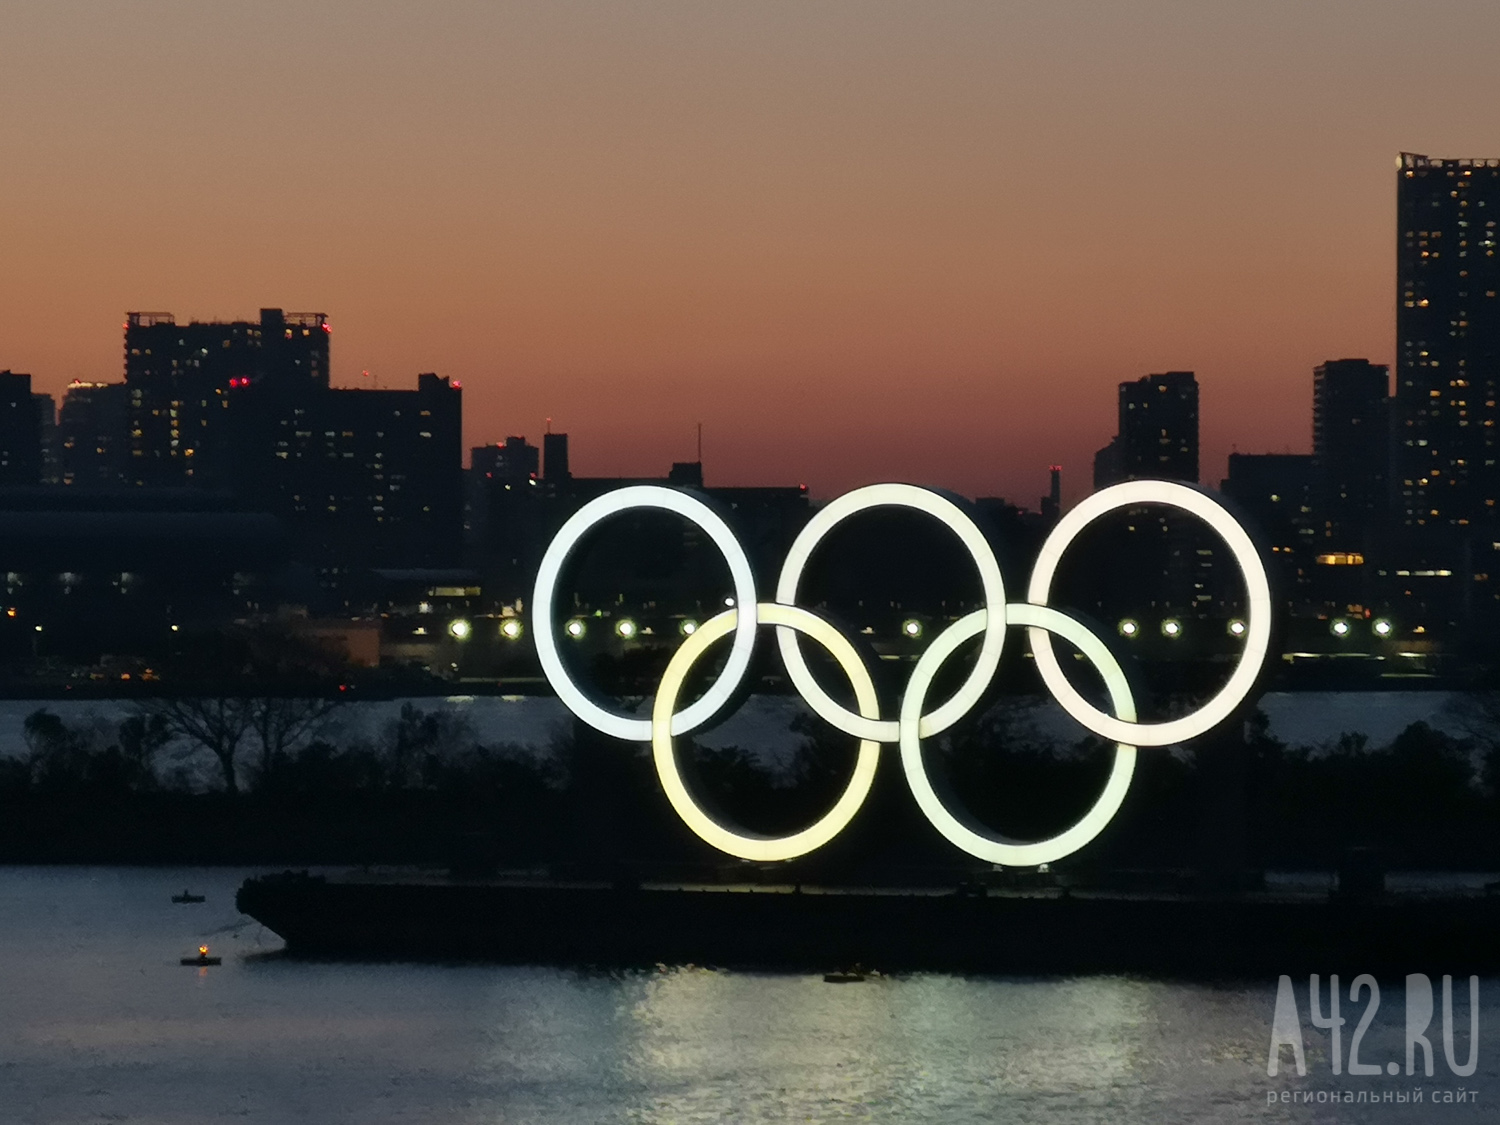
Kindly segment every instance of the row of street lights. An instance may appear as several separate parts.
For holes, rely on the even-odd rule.
[[[455,640],[466,641],[473,635],[474,625],[466,618],[457,618],[449,623],[448,632]],[[503,638],[514,641],[520,639],[524,633],[524,625],[518,618],[508,617],[502,620],[499,631]],[[643,631],[633,619],[627,617],[616,620],[612,631],[621,638],[627,640],[634,638]],[[573,617],[564,624],[563,632],[572,640],[581,640],[589,630],[584,618]],[[906,619],[901,626],[902,636],[913,639],[921,637],[923,633],[923,625],[918,619]],[[697,632],[698,623],[690,618],[683,618],[678,623],[678,632],[685,637]]]
[[[1160,633],[1168,639],[1175,640],[1184,635],[1184,626],[1180,619],[1168,616],[1160,622]],[[1119,634],[1128,639],[1135,639],[1142,634],[1142,626],[1136,619],[1127,617],[1120,620],[1117,627]],[[1330,624],[1330,633],[1341,639],[1350,636],[1354,626],[1348,618],[1334,618]],[[1394,634],[1394,624],[1388,618],[1378,618],[1373,621],[1371,629],[1375,636],[1385,640]],[[1226,631],[1238,640],[1246,635],[1247,625],[1243,619],[1235,618],[1228,622]]]
[[[506,617],[498,629],[502,637],[512,641],[519,640],[524,633],[524,626],[518,618]],[[1180,639],[1185,631],[1182,621],[1175,617],[1166,617],[1160,623],[1160,635],[1170,640]],[[614,624],[614,634],[625,640],[634,639],[641,631],[633,618],[619,618]],[[467,619],[459,618],[449,624],[448,631],[455,640],[466,641],[473,633],[473,625]],[[1117,626],[1118,633],[1127,639],[1136,639],[1142,634],[1142,626],[1136,619],[1127,617],[1120,620]],[[580,640],[588,633],[585,619],[576,617],[565,622],[564,631],[571,639]],[[920,638],[924,632],[922,621],[910,617],[901,623],[901,635],[910,639]],[[1330,624],[1330,633],[1341,639],[1351,635],[1354,627],[1348,618],[1334,618]],[[1395,629],[1388,618],[1377,618],[1371,625],[1372,634],[1382,639],[1390,638]],[[1236,618],[1228,622],[1226,630],[1233,638],[1243,638],[1248,630],[1244,620]],[[685,618],[678,622],[679,634],[690,637],[699,626],[693,619]]]

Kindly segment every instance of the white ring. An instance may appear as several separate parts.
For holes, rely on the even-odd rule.
[[[954,815],[935,792],[923,760],[918,721],[926,690],[943,662],[961,643],[986,628],[986,609],[965,616],[945,630],[920,657],[912,673],[900,710],[900,746],[902,766],[909,786],[920,808],[937,830],[958,848],[984,861],[1022,868],[1052,862],[1079,850],[1095,838],[1118,812],[1129,787],[1136,759],[1136,747],[1122,743],[1117,745],[1112,769],[1101,796],[1076,824],[1050,839],[1034,842],[1021,842],[975,830]],[[1113,706],[1123,719],[1135,718],[1133,699],[1124,673],[1108,648],[1081,623],[1050,607],[1016,604],[1005,607],[1006,621],[1040,631],[1056,632],[1077,647],[1095,666],[1103,678]]]
[[[768,837],[732,830],[710,817],[690,794],[678,769],[669,720],[680,688],[696,659],[716,640],[736,627],[738,608],[721,613],[698,627],[681,645],[666,668],[656,696],[651,719],[653,758],[662,787],[675,811],[693,832],[717,849],[746,860],[769,862],[796,858],[826,844],[847,826],[868,795],[878,762],[879,748],[875,741],[861,739],[855,767],[849,783],[831,810],[808,828],[784,837]],[[804,632],[825,646],[849,676],[861,715],[878,714],[878,704],[873,681],[853,645],[828,622],[801,607],[760,603],[754,615],[744,614],[743,619]]]
[[[798,584],[813,549],[835,525],[858,512],[881,506],[904,507],[931,515],[956,535],[972,557],[979,572],[986,606],[1005,606],[1004,582],[998,563],[982,532],[962,509],[950,499],[930,490],[906,484],[887,483],[861,487],[830,502],[813,517],[793,542],[782,569],[776,590],[776,602],[787,606],[795,603]],[[788,675],[810,708],[832,726],[855,737],[884,742],[897,742],[900,736],[898,722],[855,715],[829,697],[809,671],[794,631],[778,627],[777,639]],[[950,699],[920,720],[920,736],[928,738],[950,727],[979,702],[997,667],[1004,643],[1006,627],[1003,614],[996,613],[986,628],[979,653],[970,675]]]
[[[1061,519],[1042,546],[1028,587],[1028,602],[1045,606],[1054,574],[1064,551],[1081,531],[1096,518],[1116,509],[1146,504],[1158,504],[1179,508],[1203,520],[1227,544],[1240,569],[1247,587],[1246,633],[1240,659],[1228,681],[1214,697],[1191,715],[1159,723],[1136,723],[1107,715],[1085,700],[1068,681],[1053,651],[1047,630],[1030,626],[1029,637],[1036,664],[1052,695],[1074,719],[1092,732],[1109,740],[1143,746],[1173,745],[1200,736],[1228,717],[1252,689],[1270,645],[1272,609],[1268,578],[1259,555],[1249,537],[1232,515],[1206,492],[1183,484],[1156,480],[1140,480],[1118,484],[1091,495]]]
[[[574,714],[603,733],[628,741],[650,742],[653,721],[612,713],[593,701],[571,679],[561,661],[552,621],[553,602],[561,569],[583,535],[602,519],[636,508],[656,508],[676,513],[698,525],[719,548],[729,567],[737,605],[755,605],[755,585],[749,561],[741,545],[721,517],[703,501],[683,491],[654,485],[637,485],[614,490],[584,505],[565,522],[546,550],[537,573],[531,609],[536,650],[542,668],[553,689]],[[755,620],[748,618],[737,626],[729,657],[717,681],[699,700],[672,717],[671,733],[681,735],[709,720],[731,698],[748,668],[755,637]]]

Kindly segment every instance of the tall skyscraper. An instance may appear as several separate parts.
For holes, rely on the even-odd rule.
[[[571,475],[569,462],[568,437],[566,433],[548,433],[543,436],[542,457],[542,465],[543,479],[554,486],[562,485],[570,479]]]
[[[1094,592],[1081,594],[1083,605],[1094,599],[1101,613],[1163,611],[1175,614],[1202,615],[1215,600],[1213,562],[1215,549],[1195,520],[1155,505],[1128,509],[1106,534],[1108,546],[1100,551],[1093,575],[1085,582]],[[1133,479],[1166,479],[1196,483],[1199,478],[1199,389],[1193,371],[1176,371],[1150,375],[1118,385],[1117,434],[1094,456],[1094,489]]]
[[[1319,527],[1320,551],[1361,552],[1369,548],[1376,522],[1383,516],[1388,500],[1389,430],[1387,410],[1388,368],[1362,359],[1329,360],[1315,368],[1313,385],[1312,504]]]
[[[1199,474],[1198,386],[1193,371],[1178,371],[1151,375],[1119,384],[1118,431],[1111,443],[1095,455],[1095,489],[1127,479],[1151,478],[1198,482]]]
[[[1397,188],[1397,329],[1393,485],[1396,517],[1407,528],[1448,529],[1454,548],[1477,532],[1488,541],[1489,531],[1474,526],[1493,522],[1500,491],[1500,295],[1500,260],[1496,256],[1500,211],[1500,159],[1437,159],[1403,152],[1399,161]]]

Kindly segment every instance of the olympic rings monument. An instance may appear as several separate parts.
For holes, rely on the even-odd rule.
[[[1245,528],[1210,493],[1179,483],[1139,479],[1096,492],[1063,517],[1044,540],[1022,598],[1009,594],[991,546],[961,500],[906,484],[881,484],[849,492],[819,509],[792,542],[770,599],[760,597],[746,552],[716,510],[694,493],[656,485],[625,486],[586,503],[564,523],[543,556],[530,606],[533,637],[546,678],[577,720],[612,738],[648,746],[663,792],[688,828],[716,851],[760,867],[725,879],[602,878],[561,868],[478,877],[278,874],[247,879],[236,896],[239,908],[284,938],[290,951],[333,956],[476,958],[535,962],[634,965],[684,963],[826,969],[860,963],[881,968],[1016,972],[1323,973],[1355,951],[1358,972],[1403,973],[1438,954],[1463,965],[1500,967],[1500,896],[1341,898],[1320,892],[1190,889],[1138,891],[1042,878],[996,886],[960,875],[957,886],[804,886],[797,876],[769,886],[764,875],[827,844],[846,828],[871,792],[884,745],[896,750],[910,796],[933,826],[961,852],[991,867],[1029,869],[1074,854],[1094,840],[1124,804],[1138,756],[1202,737],[1242,716],[1271,649],[1273,610],[1265,567]],[[1202,521],[1226,544],[1244,581],[1247,604],[1237,661],[1223,686],[1196,710],[1164,722],[1141,722],[1124,668],[1082,618],[1050,603],[1059,565],[1084,530],[1109,512],[1163,505]],[[674,513],[700,528],[726,561],[734,591],[728,609],[689,631],[667,662],[648,717],[623,713],[574,681],[561,658],[553,613],[566,564],[590,530],[609,517],[641,508]],[[1045,840],[1014,840],[977,824],[938,791],[923,760],[924,745],[975,711],[1022,630],[1045,687],[1074,720],[1117,747],[1103,792],[1075,824]],[[931,637],[895,698],[882,698],[856,644],[825,617],[798,604],[799,587],[813,552],[832,528],[862,511],[893,507],[926,514],[956,535],[979,574],[984,607],[952,620]],[[831,808],[799,831],[771,838],[719,820],[694,799],[679,767],[675,741],[724,714],[747,682],[754,645],[768,643],[772,632],[789,680],[812,711],[859,744],[849,777]],[[1102,678],[1109,711],[1092,705],[1066,677],[1053,638],[1069,645]],[[833,699],[812,675],[803,649],[808,641],[824,648],[850,682],[852,709]],[[728,656],[704,695],[679,707],[690,674],[712,644],[728,642]],[[978,642],[971,666],[948,698],[929,698],[945,663]]]
[[[578,719],[614,739],[650,744],[658,779],[672,807],[692,832],[717,850],[746,861],[772,862],[798,858],[830,842],[850,823],[871,790],[883,744],[896,746],[911,795],[930,822],[952,845],[981,860],[1008,867],[1039,866],[1075,853],[1099,835],[1125,801],[1140,748],[1163,748],[1202,736],[1229,719],[1253,689],[1270,650],[1273,609],[1265,566],[1247,531],[1210,492],[1164,480],[1135,480],[1097,491],[1061,518],[1043,543],[1023,599],[1009,600],[1000,568],[985,535],[961,502],[943,493],[907,484],[877,484],[848,492],[819,509],[791,544],[771,601],[760,601],[748,557],[722,516],[695,493],[658,485],[629,485],[590,500],[562,525],[541,559],[531,605],[533,635],[542,669],[557,695]],[[1077,617],[1048,604],[1053,580],[1064,554],[1084,530],[1107,513],[1148,505],[1171,507],[1201,520],[1226,544],[1246,585],[1246,611],[1241,654],[1227,682],[1195,712],[1163,722],[1140,722],[1127,678],[1109,647]],[[723,556],[734,586],[732,605],[687,634],[665,669],[648,719],[619,713],[584,690],[570,675],[559,651],[554,609],[563,568],[588,531],[609,517],[640,508],[671,512],[697,525]],[[1104,791],[1076,824],[1045,840],[1016,841],[973,823],[939,795],[923,761],[923,741],[943,733],[976,708],[996,673],[1012,628],[1024,629],[1038,670],[1053,698],[1083,727],[1117,746]],[[930,516],[958,538],[978,570],[985,607],[958,618],[935,636],[916,662],[899,700],[882,702],[858,649],[831,622],[797,603],[799,583],[815,548],[834,527],[858,513],[881,507],[904,508]],[[787,675],[811,711],[859,743],[850,779],[832,808],[807,828],[776,838],[715,820],[692,795],[680,771],[673,740],[702,727],[721,714],[743,684],[761,626],[772,628]],[[1074,646],[1102,678],[1113,715],[1094,706],[1070,683],[1053,648],[1054,635]],[[838,704],[815,680],[803,655],[803,638],[822,646],[848,677],[857,710]],[[711,645],[728,637],[731,649],[719,677],[699,699],[679,710],[677,705],[689,673]],[[972,638],[979,638],[979,653],[966,679],[947,700],[931,701],[928,693],[944,662]]]

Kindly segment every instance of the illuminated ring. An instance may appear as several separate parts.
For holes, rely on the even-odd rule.
[[[987,610],[979,610],[960,619],[940,634],[916,663],[900,707],[900,758],[909,787],[921,810],[940,833],[960,849],[986,862],[1021,868],[1051,862],[1075,852],[1097,837],[1121,807],[1133,774],[1137,754],[1135,746],[1118,743],[1112,769],[1101,796],[1076,824],[1050,839],[1034,842],[1018,842],[973,828],[953,814],[934,790],[923,760],[918,721],[925,693],[943,662],[962,642],[986,629]],[[1005,607],[1005,620],[1029,627],[1033,636],[1040,632],[1055,632],[1077,647],[1102,675],[1112,706],[1123,720],[1135,719],[1134,701],[1124,674],[1110,650],[1086,626],[1058,611],[1044,606],[1015,604]]]
[[[972,557],[979,572],[986,605],[1000,607],[1005,605],[1004,581],[998,564],[982,532],[957,504],[936,492],[910,485],[888,483],[863,487],[841,496],[821,509],[797,536],[788,553],[776,587],[776,602],[785,605],[795,604],[799,582],[814,547],[835,525],[852,515],[871,508],[889,506],[909,508],[934,517],[957,536]],[[793,630],[778,627],[777,640],[788,675],[810,708],[832,726],[857,738],[886,742],[899,741],[898,722],[856,715],[830,698],[810,673]],[[948,701],[920,720],[920,737],[930,737],[952,726],[978,702],[997,669],[1007,631],[1003,614],[998,612],[989,619],[976,662],[968,678]]]
[[[1106,715],[1083,698],[1066,678],[1054,653],[1047,630],[1030,625],[1029,636],[1035,663],[1053,696],[1074,719],[1095,734],[1112,741],[1142,746],[1162,746],[1184,742],[1202,735],[1229,716],[1252,689],[1270,645],[1272,611],[1269,584],[1264,566],[1249,536],[1226,509],[1204,492],[1180,483],[1142,479],[1118,484],[1089,496],[1060,520],[1041,548],[1028,588],[1028,601],[1038,606],[1046,604],[1051,584],[1063,552],[1086,526],[1109,511],[1146,504],[1159,504],[1178,508],[1202,519],[1226,543],[1241,572],[1247,586],[1246,631],[1242,653],[1232,675],[1216,695],[1192,714],[1160,723],[1140,723]]]
[[[538,659],[549,683],[574,715],[604,733],[623,740],[646,742],[652,738],[652,720],[611,713],[593,701],[572,681],[562,663],[552,620],[553,601],[562,567],[582,536],[603,518],[637,508],[657,508],[675,513],[698,525],[722,552],[730,571],[737,605],[754,605],[756,600],[753,574],[745,552],[723,519],[703,501],[683,491],[652,485],[638,485],[612,491],[584,505],[567,520],[547,548],[538,570],[532,604],[533,631]],[[755,621],[747,615],[735,630],[731,651],[719,678],[706,694],[671,720],[671,733],[683,734],[707,721],[730,699],[748,668],[755,637]]]
[[[826,647],[850,679],[861,715],[872,716],[879,713],[873,680],[853,645],[829,623],[804,608],[761,602],[753,616],[736,608],[713,617],[688,636],[667,666],[654,702],[651,724],[652,755],[661,784],[673,808],[692,831],[715,848],[743,859],[764,862],[787,860],[807,853],[831,841],[847,826],[865,800],[872,784],[879,757],[878,743],[861,739],[853,776],[832,809],[810,827],[782,838],[732,831],[708,815],[689,793],[679,772],[668,720],[689,670],[710,644],[736,627],[736,617],[805,633]]]

